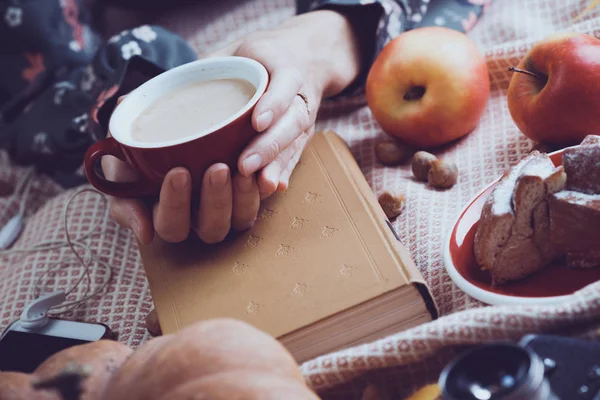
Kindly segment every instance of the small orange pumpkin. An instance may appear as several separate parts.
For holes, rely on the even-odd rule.
[[[81,400],[101,400],[106,386],[113,375],[133,352],[129,347],[118,342],[110,340],[101,340],[99,341],[90,343],[83,345],[71,347],[55,354],[43,362],[33,373],[39,380],[49,379],[55,376],[71,365],[82,365],[89,369],[90,375],[82,383],[82,392],[79,398]]]
[[[37,391],[33,388],[32,381],[32,376],[28,374],[17,372],[0,372],[0,400],[59,400],[58,396],[50,392]]]
[[[265,333],[241,321],[228,319],[216,319],[195,324],[184,329],[174,336],[162,336],[163,341],[160,346],[152,345],[153,339],[143,346],[124,364],[123,368],[107,388],[106,398],[113,400],[143,400],[151,398],[158,398],[189,381],[212,374],[235,370],[258,371],[267,371],[272,374],[303,382],[303,378],[295,360],[281,344]],[[128,363],[134,363],[137,367],[129,368]],[[138,356],[144,358],[144,363],[137,360]],[[153,351],[151,355],[146,354],[148,350]],[[153,347],[145,350],[144,346]],[[125,371],[133,371],[128,375]]]
[[[244,322],[228,319],[215,319],[194,324],[173,335],[167,335],[150,340],[133,353],[127,346],[111,341],[103,340],[66,349],[50,357],[30,375],[10,372],[0,372],[0,400],[92,400],[227,400],[231,399],[258,400],[282,399],[293,400],[314,400],[319,399],[306,385],[297,363],[288,351],[274,338]]]
[[[304,385],[296,380],[280,376],[269,372],[258,371],[235,370],[231,371],[208,375],[185,384],[166,394],[160,400],[182,399],[189,400],[231,400],[235,399],[252,400],[318,400],[317,396]]]

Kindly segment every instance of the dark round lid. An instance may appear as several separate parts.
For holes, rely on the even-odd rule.
[[[529,385],[532,381],[530,374],[532,363],[532,355],[530,351],[517,345],[508,343],[502,343],[482,346],[469,351],[461,355],[448,365],[441,374],[439,382],[444,400],[491,400],[506,399],[508,395],[518,390],[523,391],[523,385]]]

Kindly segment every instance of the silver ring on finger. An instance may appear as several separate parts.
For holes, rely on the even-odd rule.
[[[307,112],[309,116],[311,115],[308,98],[304,93],[300,91],[300,92],[297,93],[297,97],[298,95],[304,102],[305,103]]]

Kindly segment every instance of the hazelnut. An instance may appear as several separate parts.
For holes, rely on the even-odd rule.
[[[379,196],[378,201],[384,212],[389,219],[392,219],[396,217],[401,213],[405,206],[405,199],[404,195],[392,192],[387,190]]]
[[[438,158],[434,155],[424,151],[420,151],[415,153],[412,160],[412,168],[413,174],[418,181],[428,182],[428,177],[429,171],[431,167],[431,163]]]
[[[438,188],[450,188],[457,182],[458,172],[457,166],[453,163],[442,160],[435,160],[431,163],[431,167],[428,174],[428,183],[432,186]]]
[[[408,147],[404,146],[393,139],[384,139],[377,142],[374,149],[376,157],[379,162],[384,165],[398,165],[402,163],[408,159],[412,153]]]

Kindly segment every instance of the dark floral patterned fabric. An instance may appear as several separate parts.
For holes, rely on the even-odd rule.
[[[104,104],[114,104],[118,96],[129,91],[149,78],[163,71],[197,59],[196,53],[182,38],[160,27],[147,25],[124,31],[104,41],[90,28],[91,17],[84,0],[0,0],[0,146],[7,150],[13,162],[23,165],[35,165],[39,172],[52,176],[56,181],[67,188],[87,181],[81,167],[83,156],[90,145],[106,133],[99,121],[106,120],[106,112],[99,111]]]
[[[146,80],[166,70],[196,59],[196,54],[182,38],[160,27],[146,25],[122,32],[104,41],[91,27],[91,16],[85,0],[0,0],[0,147],[7,150],[13,162],[23,165],[34,165],[39,172],[49,175],[66,188],[86,182],[81,166],[84,153],[92,143],[105,135],[106,122],[118,96],[131,90]],[[386,44],[394,37],[406,30],[429,25],[445,26],[467,32],[476,22],[490,0],[297,0],[297,11],[301,13],[326,7],[344,12],[344,8],[361,6],[378,8],[378,18],[372,26],[361,26],[361,31],[373,36],[375,43],[365,61],[366,68]],[[365,76],[361,76],[345,95],[350,95],[361,89]]]

